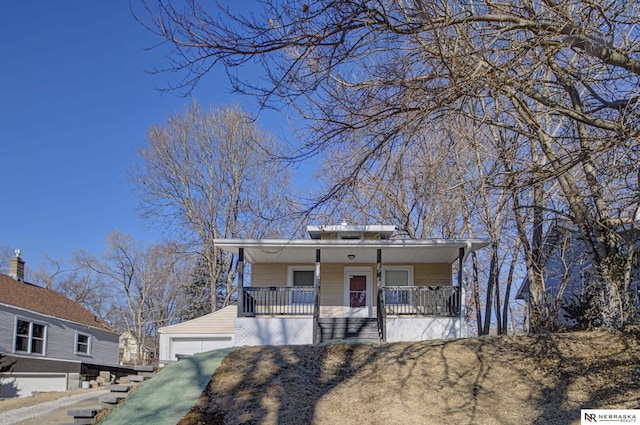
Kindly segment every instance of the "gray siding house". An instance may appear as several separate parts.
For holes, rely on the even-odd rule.
[[[585,242],[577,228],[568,222],[558,222],[548,230],[543,241],[542,252],[543,275],[546,291],[544,295],[548,305],[558,309],[550,312],[555,315],[555,326],[572,326],[576,324],[574,320],[567,319],[565,310],[561,306],[578,302],[596,269],[591,256],[588,254]],[[620,221],[618,235],[620,245],[635,258],[630,277],[630,288],[638,305],[639,302],[640,278],[639,254],[640,250],[640,216],[630,219]],[[529,287],[528,280],[525,277],[516,295],[516,299],[529,302]]]
[[[107,370],[118,365],[118,335],[104,322],[83,307],[58,293],[29,283],[24,282],[24,262],[17,253],[10,263],[10,275],[0,274],[0,353],[4,364],[11,364],[10,371],[0,374],[0,398],[30,395],[34,391],[60,391],[79,388],[82,376],[95,376],[101,370]]]

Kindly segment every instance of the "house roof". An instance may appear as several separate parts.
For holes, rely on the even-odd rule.
[[[108,331],[113,332],[112,328],[88,310],[75,302],[54,291],[28,283],[15,280],[11,277],[0,273],[0,304],[4,304],[38,313],[43,315],[50,316],[80,324]]]
[[[315,263],[315,253],[317,249],[321,249],[321,262],[332,263],[376,263],[378,248],[382,253],[382,262],[391,263],[452,263],[459,258],[460,248],[468,248],[467,254],[486,246],[491,242],[485,239],[400,239],[378,240],[344,240],[322,239],[303,240],[269,239],[215,239],[215,243],[217,247],[229,252],[238,253],[240,248],[244,248],[245,260],[251,263],[282,262],[291,263]],[[349,256],[355,256],[352,260]]]
[[[177,324],[161,328],[157,331],[162,334],[233,334],[235,331],[235,320],[238,308],[237,305],[230,305],[217,311],[204,316]]]

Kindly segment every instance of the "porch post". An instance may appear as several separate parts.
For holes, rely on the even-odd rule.
[[[466,316],[466,299],[465,288],[463,284],[464,279],[464,264],[468,253],[463,246],[459,250],[459,260],[458,281],[460,301],[460,327],[461,337],[467,337]],[[469,249],[469,246],[466,248]]]
[[[320,268],[321,258],[320,249],[316,249],[316,258],[314,276],[314,301],[313,324],[313,343],[315,344],[319,343],[318,338],[318,324],[320,304]]]
[[[244,248],[239,248],[238,257],[238,262],[237,266],[238,270],[237,296],[238,317],[243,317],[244,297],[243,282],[244,284]],[[211,295],[215,297],[215,294]]]
[[[386,342],[387,337],[386,324],[386,316],[383,305],[380,299],[376,299],[376,316],[378,319],[378,327],[379,333],[383,342]],[[377,249],[376,272],[376,292],[375,290],[376,297],[380,297],[381,294],[379,290],[382,286],[382,268],[381,264],[382,260],[382,256],[381,249],[379,248]]]
[[[382,285],[382,270],[381,261],[382,257],[381,250],[379,247],[377,250],[377,262],[376,283],[376,293]]]
[[[459,260],[458,281],[458,286],[462,287],[463,277],[463,269],[464,263],[463,265],[463,260],[465,256],[465,248],[460,246],[459,251]]]

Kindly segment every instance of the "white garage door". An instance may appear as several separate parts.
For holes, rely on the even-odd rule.
[[[67,391],[67,378],[66,374],[24,374],[16,373],[8,375],[1,375],[0,380],[0,398],[5,398],[29,396],[35,391]]]
[[[187,356],[199,353],[232,346],[232,337],[227,337],[194,338],[171,338],[171,350],[170,355],[172,359],[177,359],[177,356]]]

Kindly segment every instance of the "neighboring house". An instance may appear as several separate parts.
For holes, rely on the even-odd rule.
[[[61,391],[78,388],[83,375],[95,376],[101,370],[118,364],[118,336],[108,325],[82,306],[54,291],[24,282],[24,262],[16,250],[16,256],[10,260],[10,276],[0,274],[0,353],[12,366],[10,372],[0,374],[0,398],[30,395],[34,391]]]
[[[137,339],[130,331],[126,331],[119,335],[119,359],[121,365],[149,365],[155,363],[156,354],[155,342],[151,337],[143,336],[142,344],[139,344]]]
[[[587,283],[591,278],[596,269],[586,247],[583,237],[575,226],[567,222],[560,221],[554,224],[545,235],[542,246],[542,257],[543,277],[545,284],[545,298],[547,305],[552,306],[556,303],[555,322],[556,326],[574,325],[574,321],[569,321],[565,316],[562,305],[574,303],[580,298]],[[638,264],[638,254],[640,250],[640,222],[637,218],[633,220],[621,220],[620,229],[618,233],[622,247],[632,247],[635,253],[635,266],[632,270],[630,288],[638,300],[638,290],[640,286],[640,268]],[[529,303],[529,282],[525,277],[516,295],[516,299]]]
[[[159,329],[159,362],[161,366],[178,359],[182,357],[190,356],[194,354],[221,348],[233,347],[234,341],[235,321],[238,309],[236,305],[231,305],[201,317]]]
[[[245,275],[244,266],[239,267],[238,317],[235,322],[234,345],[311,344],[333,339],[367,338],[392,342],[466,337],[463,277],[464,264],[469,254],[489,244],[485,239],[401,239],[395,227],[383,225],[350,225],[343,223],[335,226],[308,226],[309,239],[290,240],[278,239],[241,240],[219,239],[214,241],[218,248],[238,255],[239,261],[251,263],[251,276]]]

